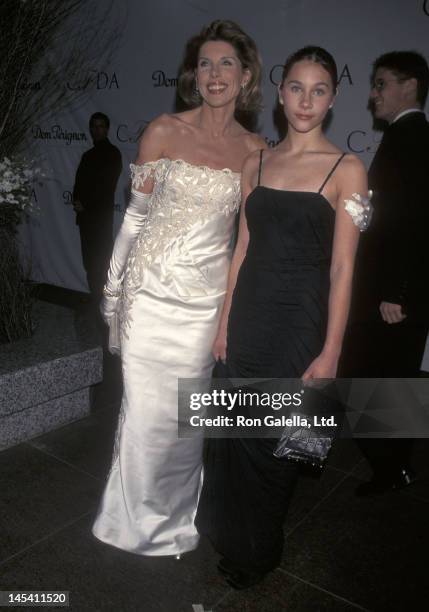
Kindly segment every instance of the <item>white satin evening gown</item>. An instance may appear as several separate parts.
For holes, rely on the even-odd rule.
[[[178,378],[209,378],[213,364],[211,351],[225,294],[235,216],[240,203],[240,175],[228,169],[218,170],[166,158],[139,166],[132,165],[133,185],[137,189],[149,177],[153,177],[154,185],[146,220],[130,252],[125,269],[120,313],[121,327],[121,347],[124,391],[116,436],[112,465],[93,529],[94,536],[106,543],[140,555],[175,555],[197,548],[198,536],[194,523],[202,476],[202,438],[178,439]]]

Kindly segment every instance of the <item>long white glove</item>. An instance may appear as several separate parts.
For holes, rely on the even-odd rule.
[[[147,217],[148,208],[151,194],[145,194],[132,189],[129,203],[120,229],[116,238],[111,259],[106,282],[103,292],[104,296],[100,305],[100,310],[103,318],[109,326],[118,308],[121,286],[126,263],[131,249],[141,230]]]

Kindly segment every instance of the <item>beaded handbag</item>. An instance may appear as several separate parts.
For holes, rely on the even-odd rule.
[[[335,384],[331,382],[329,384],[315,387],[305,387],[305,394],[300,409],[291,413],[289,419],[292,423],[284,428],[280,439],[273,452],[275,457],[323,469],[334,439],[338,437],[342,424],[343,408],[338,398]]]

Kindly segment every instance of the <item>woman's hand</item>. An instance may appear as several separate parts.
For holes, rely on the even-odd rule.
[[[111,325],[110,324],[111,319],[118,310],[119,308],[119,296],[108,296],[104,295],[101,301],[100,306],[100,312],[104,321],[107,325]]]
[[[338,356],[333,356],[327,355],[322,352],[310,365],[304,373],[302,377],[303,382],[315,379],[331,379],[336,377],[338,362]]]
[[[385,322],[389,324],[394,324],[402,322],[406,317],[402,310],[402,305],[382,301],[379,308],[382,317]]]
[[[226,361],[226,348],[227,344],[226,339],[226,332],[219,330],[212,347],[212,353],[216,361],[220,360],[224,362]]]

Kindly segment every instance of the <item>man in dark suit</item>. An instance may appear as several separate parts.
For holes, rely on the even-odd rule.
[[[384,134],[369,171],[369,186],[373,191],[374,216],[369,230],[362,235],[357,255],[350,322],[344,343],[340,375],[345,376],[367,378],[411,378],[418,377],[429,325],[429,126],[423,111],[429,84],[429,69],[425,60],[419,53],[401,51],[384,54],[375,61],[373,68],[370,104],[375,120],[385,124]],[[411,439],[360,439],[359,445],[373,469],[373,479],[358,486],[357,494],[363,496],[374,494],[405,486],[415,479],[410,467]]]
[[[93,301],[98,304],[102,296],[102,291],[113,245],[114,196],[117,184],[122,168],[121,154],[118,148],[111,144],[108,138],[108,133],[110,122],[106,114],[98,112],[91,115],[89,127],[94,146],[83,154],[77,170],[73,194],[76,222],[79,227],[81,243],[82,260],[86,272],[88,284]]]

